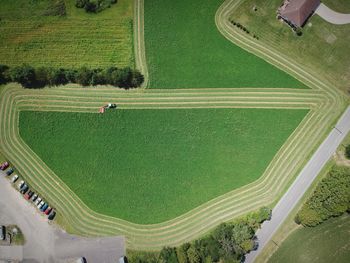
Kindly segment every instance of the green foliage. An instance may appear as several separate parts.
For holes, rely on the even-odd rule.
[[[175,248],[165,247],[160,251],[159,259],[159,263],[178,263],[176,252],[176,250]]]
[[[200,255],[199,254],[195,247],[192,244],[188,250],[187,249],[187,254],[189,261],[189,263],[200,263],[201,261]]]
[[[10,78],[8,75],[8,73],[9,67],[5,65],[0,64],[0,85],[1,85],[5,84],[9,82]]]
[[[345,149],[345,155],[347,159],[350,159],[350,144],[346,146]]]
[[[255,233],[254,229],[254,225],[249,225],[246,220],[246,218],[241,218],[233,223],[224,223],[220,225],[206,237],[196,240],[191,243],[186,243],[175,249],[176,248],[165,247],[160,251],[159,262],[197,263],[228,262],[237,263],[242,262],[245,253],[247,253],[254,248],[254,242],[253,238]],[[145,255],[141,253],[133,252],[131,254],[132,260],[130,260],[131,263],[138,262],[144,262]],[[250,214],[253,217],[260,212]]]
[[[64,0],[52,0],[52,3],[46,10],[43,14],[45,16],[66,16],[66,6]]]
[[[295,221],[305,226],[315,226],[332,217],[341,215],[350,208],[350,169],[343,167],[333,167],[329,173],[319,184],[311,197],[306,202],[298,213]]]
[[[107,70],[97,69],[90,69],[86,67],[83,67],[77,70],[72,70],[39,67],[37,69],[25,64],[9,70],[10,69],[6,66],[0,67],[0,85],[2,80],[4,84],[9,81],[6,77],[7,71],[9,71],[10,80],[20,83],[24,88],[41,88],[45,86],[55,86],[68,84],[68,82],[77,83],[84,86],[106,85],[107,84],[127,89],[139,87],[142,83],[144,79],[142,74],[139,71],[130,69],[129,67],[120,69],[115,67],[109,68]]]
[[[215,20],[215,15],[223,0],[182,0],[178,1],[170,0],[153,0],[145,2],[145,44],[151,88],[238,88],[245,87],[306,88],[303,84],[287,74],[259,58],[238,47],[224,37],[218,30]]]
[[[176,249],[177,258],[179,263],[189,263],[189,260],[187,255],[187,251],[190,245],[191,244],[184,244],[177,248]]]
[[[111,7],[111,5],[117,3],[117,0],[76,0],[75,6],[78,8],[84,8],[86,12],[91,13],[98,13],[106,9],[107,8]]]
[[[37,86],[37,81],[36,77],[35,70],[33,67],[26,64],[24,64],[24,65],[16,67],[10,69],[10,76],[12,81],[19,83],[24,87],[27,88],[33,88]]]
[[[142,224],[150,224],[172,219],[214,198],[254,181],[260,177],[278,150],[306,114],[308,110],[258,109],[157,109],[134,110],[119,109],[101,114],[20,111],[19,124],[20,135],[29,146],[77,195],[88,207],[100,213]],[[252,223],[257,224],[255,218]]]
[[[159,252],[145,252],[141,251],[129,250],[127,253],[128,262],[133,263],[158,263],[159,257]]]

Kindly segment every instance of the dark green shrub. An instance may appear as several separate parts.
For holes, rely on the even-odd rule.
[[[34,88],[41,87],[37,82],[34,68],[26,64],[23,64],[25,65],[15,67],[10,70],[10,74],[12,81],[19,83],[24,87],[27,88]]]
[[[345,149],[345,157],[348,159],[350,159],[350,144],[346,146]]]

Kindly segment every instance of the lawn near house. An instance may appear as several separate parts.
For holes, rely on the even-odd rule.
[[[43,112],[30,112],[24,111],[20,113],[20,135],[34,151],[91,209],[104,214],[143,224],[157,223],[174,218],[216,197],[253,181],[260,177],[278,150],[304,117],[308,110],[240,109],[174,109],[172,110],[118,110],[102,114]]]
[[[259,37],[259,41],[267,47],[272,48],[290,58],[314,73],[319,78],[333,86],[345,91],[349,91],[350,73],[350,59],[345,59],[350,53],[350,24],[346,25],[334,25],[327,22],[317,15],[312,16],[302,30],[303,35],[299,37],[294,34],[288,25],[276,19],[276,10],[284,0],[246,0],[242,2],[231,16],[231,20],[240,23],[253,33]],[[333,1],[331,0],[326,0],[321,2],[338,12],[350,13],[350,1],[344,0]],[[257,11],[252,10],[255,6]]]

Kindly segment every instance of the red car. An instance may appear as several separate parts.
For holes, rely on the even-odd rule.
[[[9,167],[9,163],[7,162],[5,162],[1,164],[0,169],[0,170],[4,170],[8,168]]]
[[[51,207],[48,207],[45,212],[46,215],[49,215],[52,209]]]
[[[30,191],[27,192],[24,196],[25,199],[28,200],[33,196],[34,192],[30,190]]]

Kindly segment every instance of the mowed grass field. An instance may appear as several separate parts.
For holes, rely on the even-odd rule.
[[[285,262],[286,263],[311,263],[309,262],[326,263],[332,262],[337,263],[344,263],[349,262],[350,254],[350,217],[348,214],[341,217],[331,219],[314,228],[306,228],[298,229],[287,238],[273,255],[268,262],[273,263]]]
[[[245,0],[238,8],[231,17],[235,21],[240,23],[253,33],[259,37],[259,41],[287,56],[307,68],[312,70],[315,74],[327,79],[333,85],[345,91],[349,91],[350,73],[350,59],[348,59],[350,52],[350,24],[344,25],[334,25],[327,22],[317,15],[311,17],[308,24],[304,27],[302,36],[296,36],[287,24],[279,22],[276,18],[276,11],[283,1],[279,0]],[[350,1],[346,0],[324,0],[322,2],[336,11],[343,13],[350,13]],[[253,11],[254,5],[258,11]]]
[[[18,0],[2,0],[0,11],[0,63],[12,66],[27,63],[36,66],[46,65],[50,66],[75,68],[83,66],[92,67],[101,67],[113,65],[122,67],[127,66],[134,67],[133,43],[133,0],[118,0],[118,3],[98,14],[88,14],[82,9],[78,9],[74,6],[75,0],[42,0],[38,1]],[[64,1],[67,15],[60,17],[53,14],[54,4],[60,1]]]
[[[193,0],[189,1],[183,0],[176,1],[168,0],[145,1],[145,35],[146,57],[148,66],[151,88],[219,88],[266,87],[304,88],[305,86],[290,76],[259,58],[245,51],[222,36],[215,25],[215,13],[224,0]]]
[[[242,109],[213,109],[125,110],[119,109],[102,114],[45,112],[20,112],[20,135],[24,140],[46,163],[89,207],[98,212],[137,223],[148,224],[161,222],[178,216],[222,194],[251,182],[259,178],[281,146],[298,125],[308,110]]]

